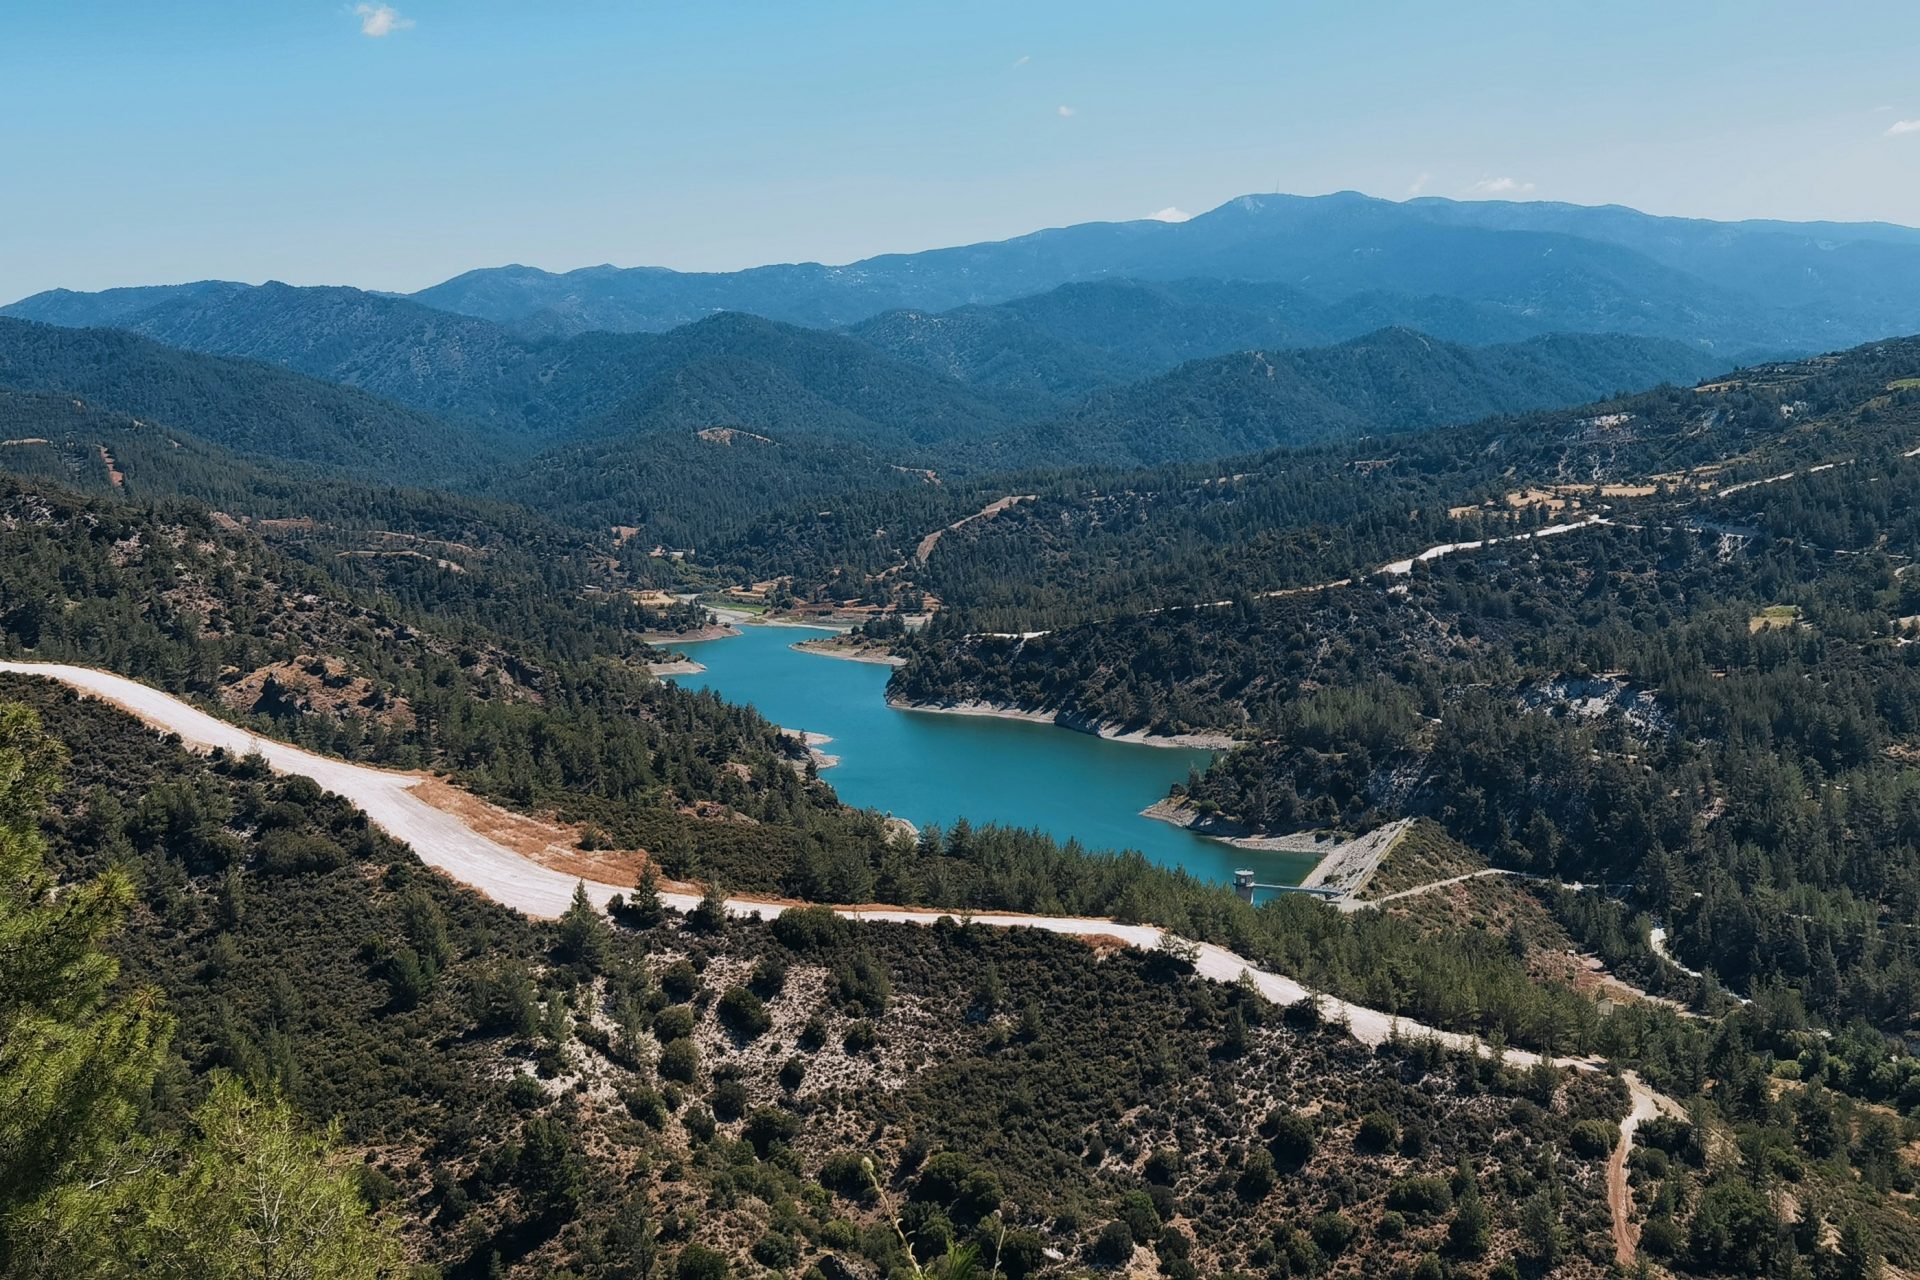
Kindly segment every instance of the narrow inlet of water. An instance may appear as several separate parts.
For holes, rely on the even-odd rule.
[[[732,703],[752,706],[775,724],[830,736],[821,749],[841,762],[823,774],[845,802],[905,818],[916,825],[951,827],[955,819],[1037,829],[1062,842],[1072,839],[1093,850],[1137,850],[1159,864],[1180,867],[1205,880],[1230,883],[1236,867],[1253,867],[1262,883],[1295,884],[1315,863],[1311,855],[1246,851],[1140,815],[1141,810],[1165,796],[1170,785],[1207,766],[1210,751],[1113,742],[1047,724],[894,709],[883,698],[891,668],[801,653],[793,643],[830,633],[795,627],[747,626],[739,636],[674,646],[707,668],[702,673],[672,677],[685,688],[710,689]]]

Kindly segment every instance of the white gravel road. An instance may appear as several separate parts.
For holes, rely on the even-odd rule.
[[[305,776],[358,805],[384,832],[408,844],[424,862],[501,903],[536,917],[556,918],[569,903],[579,878],[541,865],[468,827],[456,816],[426,803],[413,791],[427,775],[378,769],[327,757],[238,728],[169,695],[132,680],[92,668],[56,663],[0,661],[0,671],[49,678],[112,703],[197,749],[260,754],[276,772]],[[1145,950],[1161,947],[1167,936],[1156,927],[1103,919],[1000,913],[972,913],[975,923],[1004,927],[1030,927],[1072,936],[1108,937]],[[1477,1038],[1436,1029],[1323,995],[1321,1005],[1327,1016],[1345,1021],[1358,1041],[1377,1045],[1396,1033],[1406,1038],[1433,1038],[1457,1048],[1486,1048]],[[1225,983],[1247,978],[1271,1001],[1290,1005],[1315,994],[1291,978],[1262,970],[1244,958],[1213,944],[1200,944],[1194,956],[1199,975]],[[887,908],[836,908],[845,917],[874,921],[929,925],[949,912]],[[732,915],[772,917],[786,908],[784,903],[732,897],[726,904]],[[587,892],[598,905],[632,887],[587,881]],[[697,903],[692,894],[663,893],[666,905],[685,912]],[[1523,1067],[1540,1061],[1538,1054],[1509,1048],[1505,1059]],[[1599,1065],[1586,1060],[1556,1059],[1561,1065],[1588,1068]]]

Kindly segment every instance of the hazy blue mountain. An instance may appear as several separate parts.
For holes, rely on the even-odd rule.
[[[1190,362],[1167,374],[1119,389],[1096,393],[1058,421],[1001,435],[969,455],[980,463],[1160,461],[1204,458],[1290,445],[1437,427],[1497,415],[1577,403],[1665,382],[1691,383],[1721,368],[1719,358],[1682,344],[1620,335],[1550,335],[1517,343],[1475,348],[1445,342],[1405,329],[1389,329],[1333,346],[1283,351],[1254,351]]]
[[[1920,326],[1920,233],[1884,224],[1717,223],[1656,217],[1618,208],[1423,200],[1400,203],[1341,193],[1322,197],[1244,196],[1182,224],[1147,221],[1081,224],[991,243],[875,257],[848,265],[784,264],[730,273],[684,273],[655,268],[592,267],[559,275],[521,266],[469,272],[415,295],[419,301],[540,332],[668,328],[720,309],[740,310],[809,325],[853,324],[887,310],[943,311],[1041,293],[1065,283],[1121,278],[1170,281],[1198,277],[1289,284],[1327,302],[1369,293],[1460,299],[1540,330],[1636,332],[1734,348],[1757,345],[1820,347]]]
[[[940,313],[1042,295],[1065,284],[1120,280],[1174,282],[1199,279],[1287,286],[1322,304],[1372,298],[1375,318],[1481,341],[1550,331],[1629,332],[1709,344],[1726,353],[1757,346],[1816,350],[1920,328],[1920,231],[1881,223],[1716,222],[1651,216],[1621,207],[1422,199],[1395,203],[1349,192],[1317,197],[1247,195],[1181,224],[1146,221],[1079,224],[1002,241],[875,257],[843,266],[779,264],[717,274],[601,265],[558,274],[520,265],[473,270],[411,296],[420,305],[507,325],[526,338],[566,336],[588,331],[665,331],[722,311],[741,311],[816,328],[857,324],[889,311]],[[162,304],[219,296],[245,287],[204,283],[87,295],[56,291],[21,300],[4,313],[65,324],[124,324]],[[1421,299],[1434,316],[1396,310],[1408,299]],[[1449,306],[1457,311],[1458,331],[1433,322]]]
[[[226,293],[249,290],[252,285],[223,281],[201,281],[186,284],[113,288],[92,293],[53,288],[0,309],[0,315],[72,327],[125,327],[128,319],[165,303],[184,298],[210,299]]]

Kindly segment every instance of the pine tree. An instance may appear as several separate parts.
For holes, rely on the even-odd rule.
[[[112,997],[118,964],[100,949],[101,941],[119,928],[133,899],[132,885],[118,870],[58,891],[42,865],[43,849],[34,823],[54,787],[64,753],[42,733],[37,717],[23,707],[0,707],[0,1272],[8,1271],[10,1243],[57,1240],[79,1217],[74,1202],[84,1196],[85,1182],[109,1170],[161,1063],[172,1024],[151,989]]]
[[[599,972],[606,964],[610,943],[610,931],[604,917],[588,896],[583,881],[578,881],[569,906],[560,919],[557,952],[560,959],[590,972]]]
[[[638,928],[651,928],[660,924],[665,916],[665,909],[659,894],[659,876],[653,862],[649,861],[643,868],[633,893],[627,904],[625,919]]]

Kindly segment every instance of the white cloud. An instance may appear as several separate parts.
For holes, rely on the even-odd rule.
[[[1891,137],[1911,133],[1920,132],[1920,119],[1897,120],[1885,130],[1884,136]]]
[[[1523,182],[1506,176],[1496,178],[1490,177],[1482,179],[1473,184],[1470,189],[1474,194],[1495,195],[1525,194],[1534,190],[1535,184],[1529,181]]]
[[[1150,220],[1168,223],[1178,223],[1188,221],[1193,215],[1174,206],[1170,206],[1150,215]]]
[[[1063,118],[1069,118],[1076,114],[1075,108],[1065,105],[1060,105],[1057,109],[1058,115]]]
[[[1421,172],[1408,187],[1407,192],[1408,196],[1417,196],[1423,194],[1432,178],[1431,172]]]
[[[1013,62],[1012,67],[1017,68],[1022,67],[1028,64],[1031,60],[1031,55],[1022,55]]]
[[[402,15],[390,5],[385,3],[359,3],[352,12],[361,19],[361,33],[372,38],[383,38],[396,31],[412,28],[415,24],[413,20]]]

